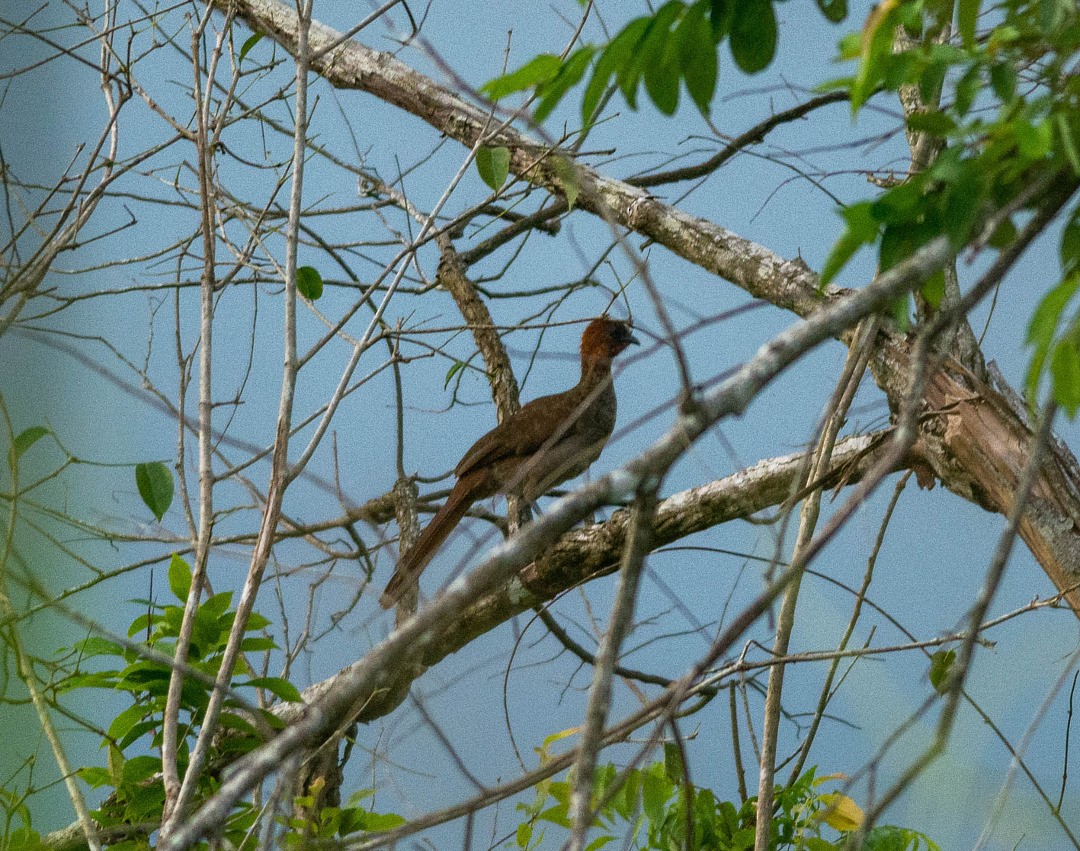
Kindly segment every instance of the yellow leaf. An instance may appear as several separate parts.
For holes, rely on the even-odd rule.
[[[541,746],[533,748],[540,758],[541,764],[545,764],[550,758],[550,750],[551,746],[563,739],[567,738],[580,732],[581,727],[572,727],[549,735],[543,741]]]
[[[821,818],[831,827],[841,832],[850,832],[859,828],[864,820],[864,814],[861,808],[849,797],[840,793],[829,793],[821,796],[820,800],[826,805],[826,810],[821,814]]]
[[[841,772],[831,774],[817,777],[813,780],[813,784],[815,787],[829,781],[836,780],[843,780],[845,781],[849,779],[847,775]]]

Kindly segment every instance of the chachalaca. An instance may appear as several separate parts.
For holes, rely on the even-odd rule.
[[[639,344],[629,323],[602,317],[592,320],[583,332],[580,349],[581,375],[578,384],[565,392],[542,397],[530,402],[479,439],[464,455],[454,470],[457,480],[447,499],[410,549],[405,552],[379,601],[383,608],[390,608],[401,598],[411,581],[417,578],[473,504],[496,494],[516,495],[531,503],[557,485],[582,473],[598,458],[614,427],[616,419],[616,401],[611,372],[612,360],[631,344]]]

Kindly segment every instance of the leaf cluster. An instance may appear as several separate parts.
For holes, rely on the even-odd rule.
[[[669,742],[664,749],[664,759],[642,768],[617,769],[612,763],[597,767],[592,792],[595,835],[586,848],[593,851],[619,839],[622,847],[660,851],[691,848],[713,851],[745,851],[755,846],[756,798],[740,803],[719,800],[711,790],[686,784],[679,750]],[[775,788],[776,810],[771,823],[770,849],[804,849],[808,851],[828,851],[845,847],[846,835],[862,826],[862,810],[843,793],[819,791],[822,784],[842,778],[839,774],[817,778],[815,769],[808,770],[791,786]],[[536,786],[534,801],[517,805],[524,818],[508,846],[528,851],[541,847],[550,826],[571,830],[570,803],[571,781],[547,779]],[[867,834],[865,847],[874,851],[939,851],[938,846],[923,834],[903,828],[879,825]],[[538,750],[542,762],[549,758],[548,750],[553,742],[573,730],[550,736]],[[825,837],[826,827],[834,831],[832,840]]]
[[[551,54],[540,54],[514,71],[487,82],[481,90],[495,101],[517,91],[534,90],[537,102],[533,117],[543,122],[568,92],[589,75],[581,103],[581,121],[586,127],[593,122],[604,98],[611,88],[620,92],[630,108],[636,110],[641,86],[661,114],[672,115],[678,108],[681,84],[702,114],[708,115],[718,79],[718,46],[726,40],[734,63],[748,75],[762,70],[770,64],[777,50],[778,30],[774,0],[699,0],[692,2],[669,0],[652,14],[633,19],[605,45],[585,44],[564,58]],[[817,0],[823,14],[833,22],[842,20],[847,14],[846,0]]]
[[[178,555],[172,556],[168,572],[169,588],[179,604],[162,604],[149,600],[135,601],[147,609],[130,623],[127,635],[138,643],[125,645],[102,636],[89,636],[71,648],[76,657],[75,669],[56,685],[59,694],[100,688],[126,695],[131,703],[114,717],[104,734],[101,747],[106,751],[105,765],[81,767],[76,774],[92,788],[108,791],[106,803],[93,816],[103,826],[160,821],[164,799],[159,751],[165,707],[174,655],[192,579],[190,566]],[[196,608],[187,663],[191,673],[184,677],[181,694],[179,759],[181,770],[187,763],[189,745],[208,702],[212,684],[219,671],[236,612],[232,607],[232,591],[211,595]],[[236,696],[229,696],[220,723],[227,735],[220,736],[214,759],[220,760],[251,749],[263,741],[254,722],[257,718],[271,729],[281,728],[277,716]],[[237,695],[248,689],[263,689],[284,701],[300,701],[299,691],[285,678],[256,676],[242,654],[230,678]],[[271,622],[259,613],[251,613],[242,645],[244,653],[265,653],[278,648],[266,631]],[[218,780],[208,776],[200,794],[212,794]],[[146,847],[143,840],[131,839],[111,848]]]

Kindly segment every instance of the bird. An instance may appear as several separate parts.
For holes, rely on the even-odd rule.
[[[531,401],[477,440],[455,466],[456,481],[447,499],[410,549],[400,559],[394,573],[379,600],[384,610],[393,607],[436,554],[442,544],[474,503],[498,494],[518,496],[531,503],[557,485],[581,474],[599,457],[616,423],[616,400],[611,371],[612,361],[630,345],[640,345],[630,322],[602,316],[592,320],[583,331],[580,347],[581,374],[579,382],[568,390]]]

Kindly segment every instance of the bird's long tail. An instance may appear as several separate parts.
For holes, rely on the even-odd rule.
[[[415,542],[400,559],[394,574],[380,597],[380,605],[385,609],[391,609],[404,594],[410,583],[418,577],[432,559],[442,544],[464,516],[477,498],[475,489],[467,479],[459,479],[445,502]]]

